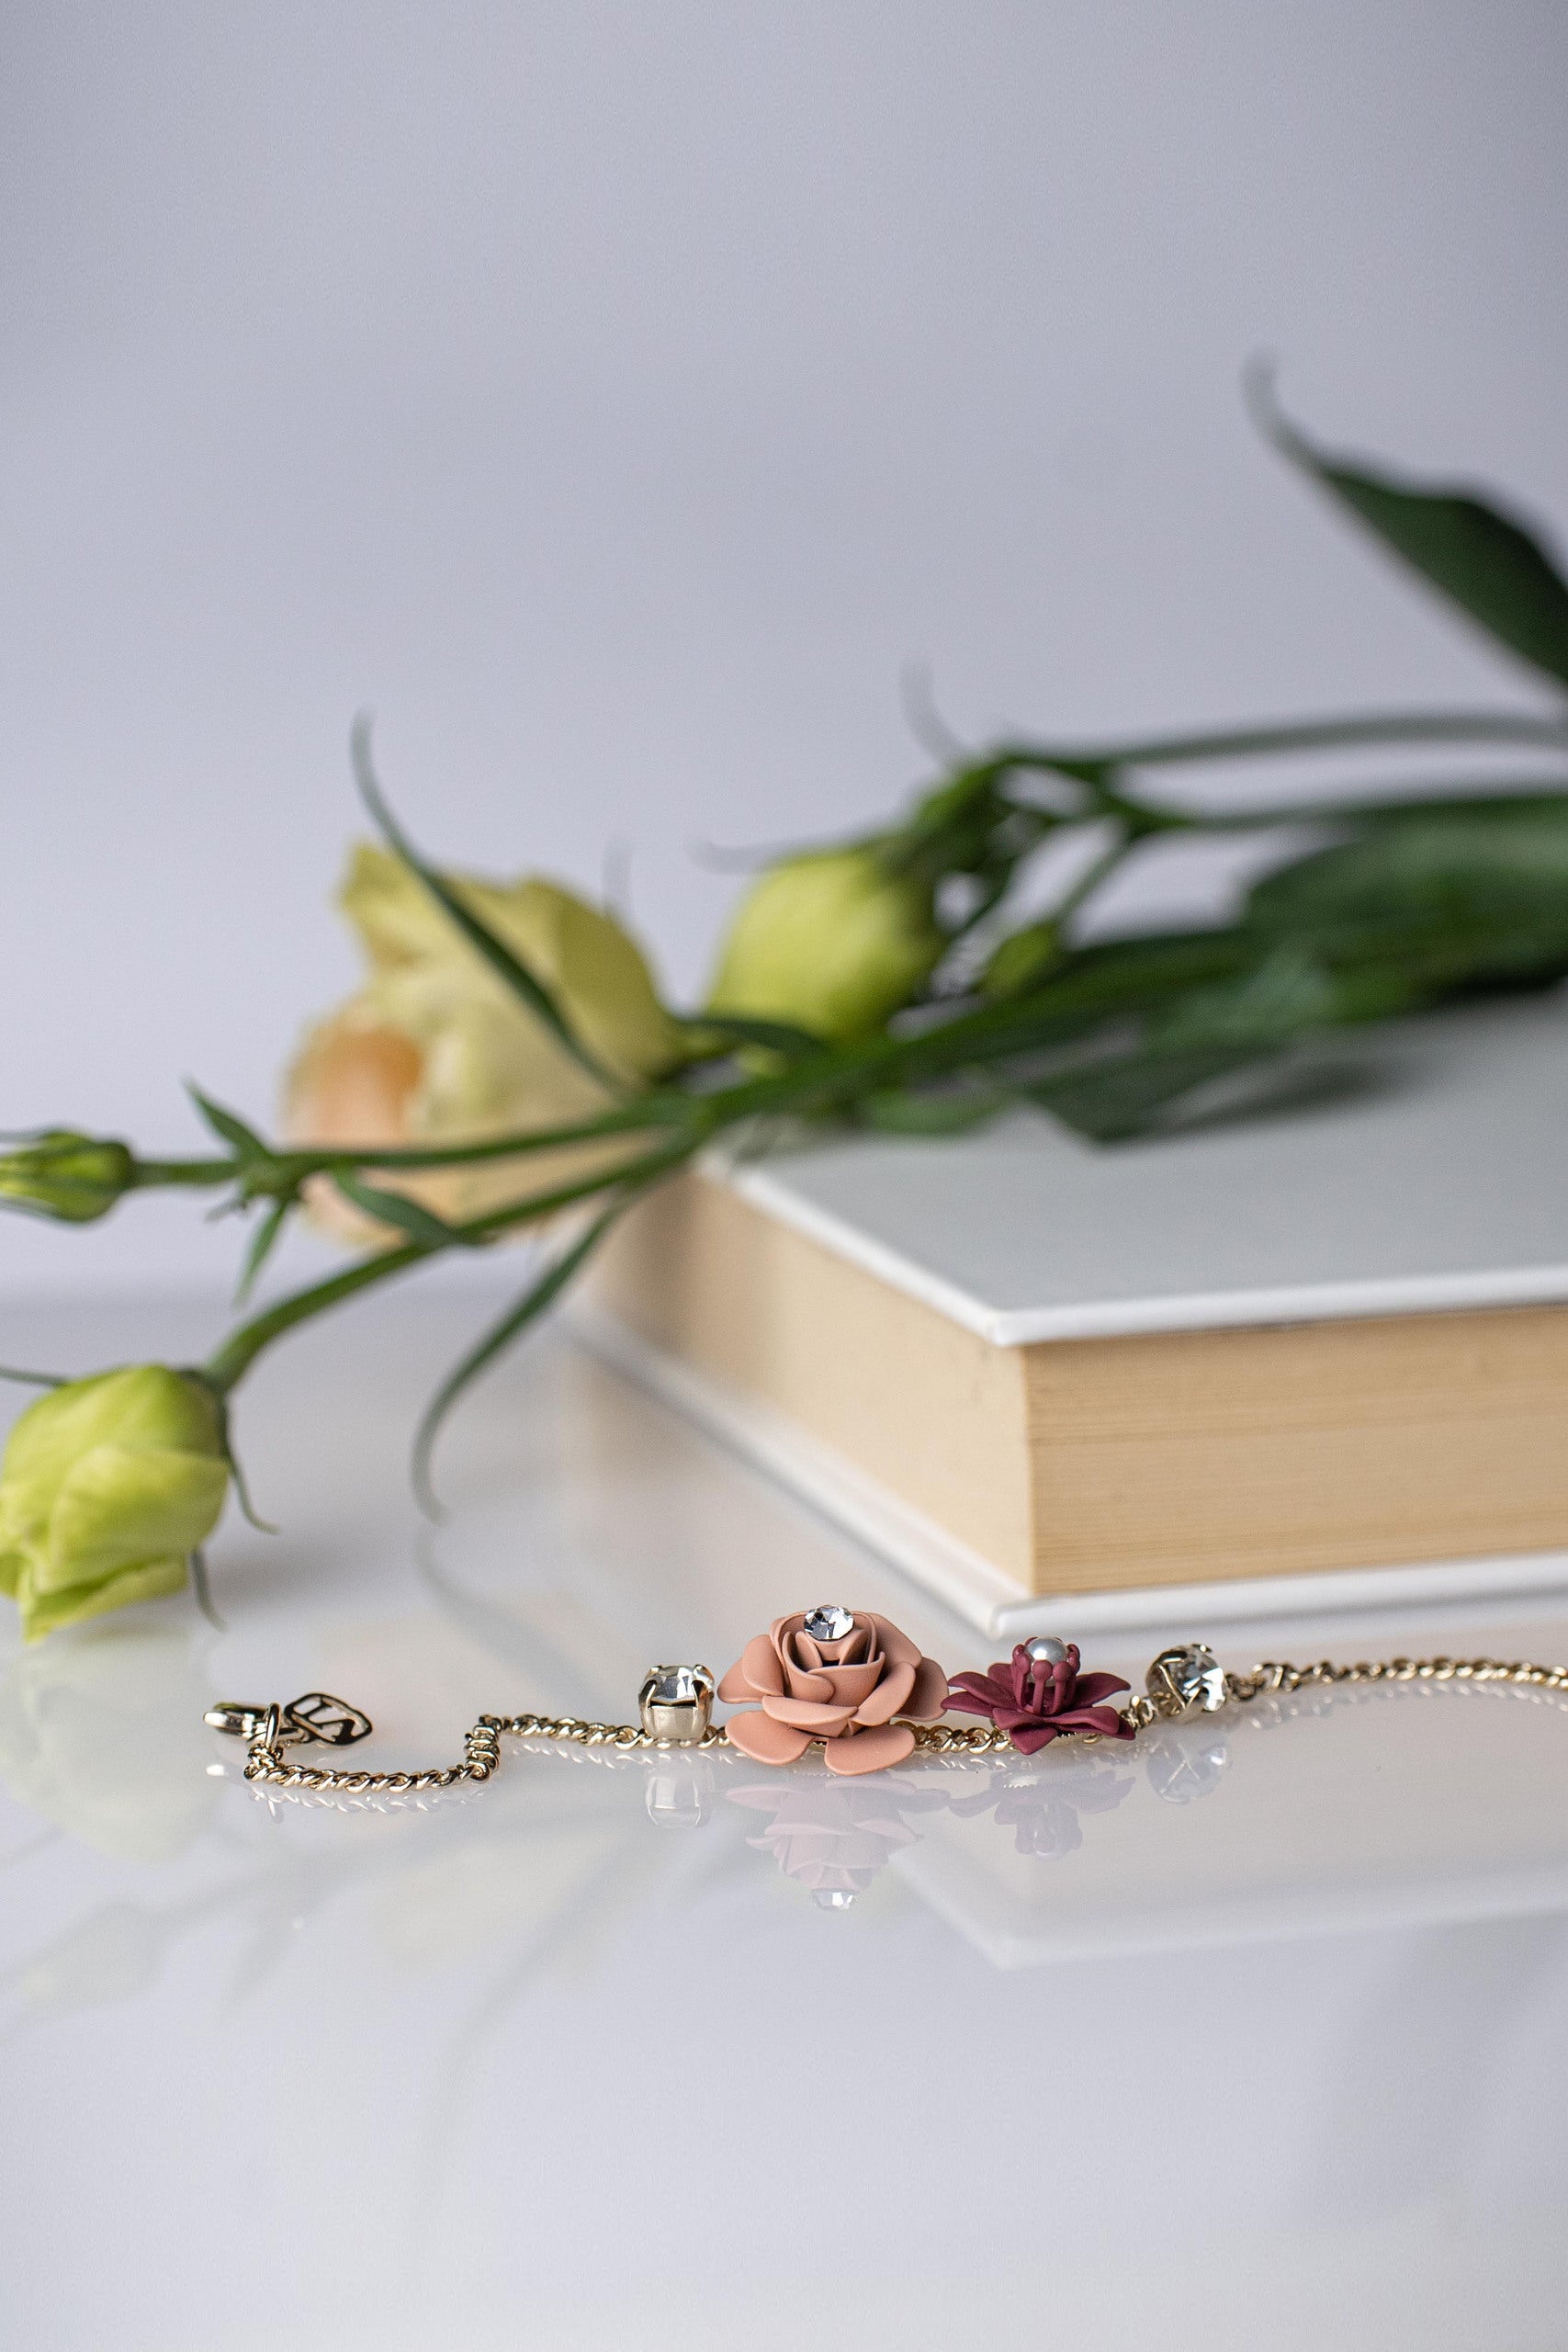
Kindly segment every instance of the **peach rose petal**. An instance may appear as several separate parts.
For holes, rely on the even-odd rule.
[[[739,1664],[757,1693],[781,1693],[784,1687],[782,1666],[773,1645],[765,1635],[759,1635],[747,1643]]]
[[[934,1721],[945,1711],[949,1690],[948,1678],[936,1661],[923,1657],[916,1670],[913,1689],[903,1712],[921,1721]]]
[[[829,1742],[824,1753],[829,1770],[840,1776],[855,1776],[874,1771],[904,1761],[915,1749],[915,1733],[907,1725],[887,1724]]]
[[[878,1727],[888,1723],[892,1717],[902,1710],[914,1686],[917,1668],[911,1663],[900,1663],[892,1666],[886,1671],[877,1686],[855,1711],[857,1722]]]
[[[744,1713],[731,1719],[727,1726],[728,1743],[757,1762],[771,1765],[784,1765],[799,1759],[810,1744],[810,1734],[774,1721],[771,1716],[759,1712]]]
[[[916,1644],[891,1622],[879,1616],[872,1616],[870,1622],[876,1629],[882,1652],[888,1664],[895,1666],[905,1664],[917,1665],[921,1655]]]
[[[827,1674],[809,1672],[797,1666],[788,1665],[784,1670],[784,1679],[788,1694],[795,1699],[830,1704],[834,1695],[832,1683]]]
[[[742,1662],[738,1662],[728,1668],[717,1685],[716,1696],[725,1702],[734,1704],[752,1703],[761,1695],[751,1683],[744,1670]]]
[[[836,1666],[827,1670],[836,1702],[855,1707],[875,1688],[882,1668],[879,1662],[874,1659],[859,1664]]]
[[[762,1710],[775,1721],[805,1729],[818,1736],[836,1734],[849,1722],[852,1710],[845,1704],[836,1705],[769,1694],[761,1702]]]

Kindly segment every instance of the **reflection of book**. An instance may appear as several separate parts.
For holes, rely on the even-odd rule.
[[[789,1476],[978,1617],[1003,1628],[1025,1597],[1292,1578],[1400,1567],[1394,1589],[1485,1582],[1463,1567],[1421,1576],[1409,1565],[1512,1555],[1508,1581],[1545,1580],[1556,1565],[1520,1559],[1568,1545],[1568,1001],[1557,996],[1337,1041],[1311,1102],[1244,1121],[1215,1118],[1157,1142],[1099,1150],[1030,1114],[965,1141],[856,1138],[701,1175],[640,1208],[606,1255],[592,1314],[611,1351]],[[1350,1575],[1338,1597],[1387,1592],[1390,1577]]]

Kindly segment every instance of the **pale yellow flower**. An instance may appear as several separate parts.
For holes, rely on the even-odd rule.
[[[370,973],[357,993],[308,1035],[287,1080],[283,1128],[289,1142],[367,1148],[461,1143],[589,1121],[615,1100],[497,974],[391,853],[360,844],[338,900],[365,948]],[[643,953],[619,923],[559,886],[533,876],[505,886],[460,876],[453,880],[471,908],[552,994],[579,1039],[610,1076],[635,1090],[671,1068],[681,1057],[681,1033],[661,1006]],[[405,1191],[450,1221],[462,1221],[614,1163],[636,1147],[619,1139],[413,1176],[375,1175],[377,1184]],[[311,1195],[314,1214],[345,1238],[361,1243],[383,1235],[323,1183]]]

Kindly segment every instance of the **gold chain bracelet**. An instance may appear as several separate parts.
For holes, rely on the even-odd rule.
[[[1355,1684],[1495,1684],[1568,1692],[1568,1668],[1483,1657],[1260,1663],[1243,1674],[1223,1668],[1206,1645],[1194,1642],[1164,1650],[1148,1666],[1145,1692],[1119,1709],[1107,1701],[1130,1687],[1115,1676],[1082,1673],[1077,1647],[1046,1635],[1016,1645],[1010,1660],[949,1679],[886,1620],[831,1604],[776,1621],[766,1635],[756,1637],[719,1683],[703,1665],[650,1668],[639,1692],[639,1722],[609,1724],[569,1715],[481,1715],[465,1736],[461,1763],[413,1771],[373,1771],[295,1762],[288,1751],[306,1744],[347,1747],[371,1733],[370,1719],[347,1702],[316,1690],[287,1703],[221,1702],[205,1714],[210,1727],[249,1741],[244,1779],[268,1787],[352,1794],[427,1792],[490,1779],[500,1762],[502,1736],[617,1750],[738,1748],[754,1761],[784,1765],[819,1745],[831,1770],[857,1774],[916,1757],[972,1758],[1015,1748],[1028,1754],[1061,1736],[1085,1743],[1131,1739],[1151,1725],[1269,1696]],[[757,1707],[720,1727],[711,1722],[714,1698]],[[991,1717],[987,1725],[959,1725],[940,1719],[950,1705]]]

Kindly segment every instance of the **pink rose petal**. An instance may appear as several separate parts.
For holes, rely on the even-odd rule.
[[[948,1699],[948,1681],[945,1673],[934,1660],[922,1658],[916,1669],[912,1690],[902,1711],[919,1721],[934,1721],[944,1712]]]
[[[835,1733],[847,1724],[853,1711],[846,1704],[837,1705],[770,1694],[761,1701],[762,1710],[774,1721],[808,1730],[815,1736]]]
[[[855,1711],[858,1722],[869,1725],[885,1725],[904,1705],[914,1687],[916,1672],[915,1664],[904,1663],[889,1667],[874,1690]]]
[[[880,1616],[872,1615],[870,1622],[876,1629],[882,1652],[890,1665],[918,1664],[920,1655],[918,1646],[891,1622]]]
[[[840,1776],[858,1776],[902,1762],[913,1752],[915,1742],[913,1731],[907,1725],[886,1724],[831,1741],[824,1750],[829,1770]]]
[[[781,1692],[784,1687],[783,1671],[777,1653],[767,1637],[760,1635],[747,1642],[739,1664],[758,1694]]]
[[[726,1728],[729,1743],[757,1762],[772,1765],[784,1765],[797,1760],[810,1744],[810,1734],[774,1721],[771,1716],[757,1711],[731,1718]]]
[[[828,1678],[831,1684],[835,1700],[854,1708],[875,1688],[882,1668],[875,1660],[851,1665],[840,1664],[829,1669]]]
[[[784,1668],[784,1684],[789,1697],[824,1703],[831,1702],[834,1694],[832,1680],[826,1672],[808,1672],[796,1665],[786,1662]]]

